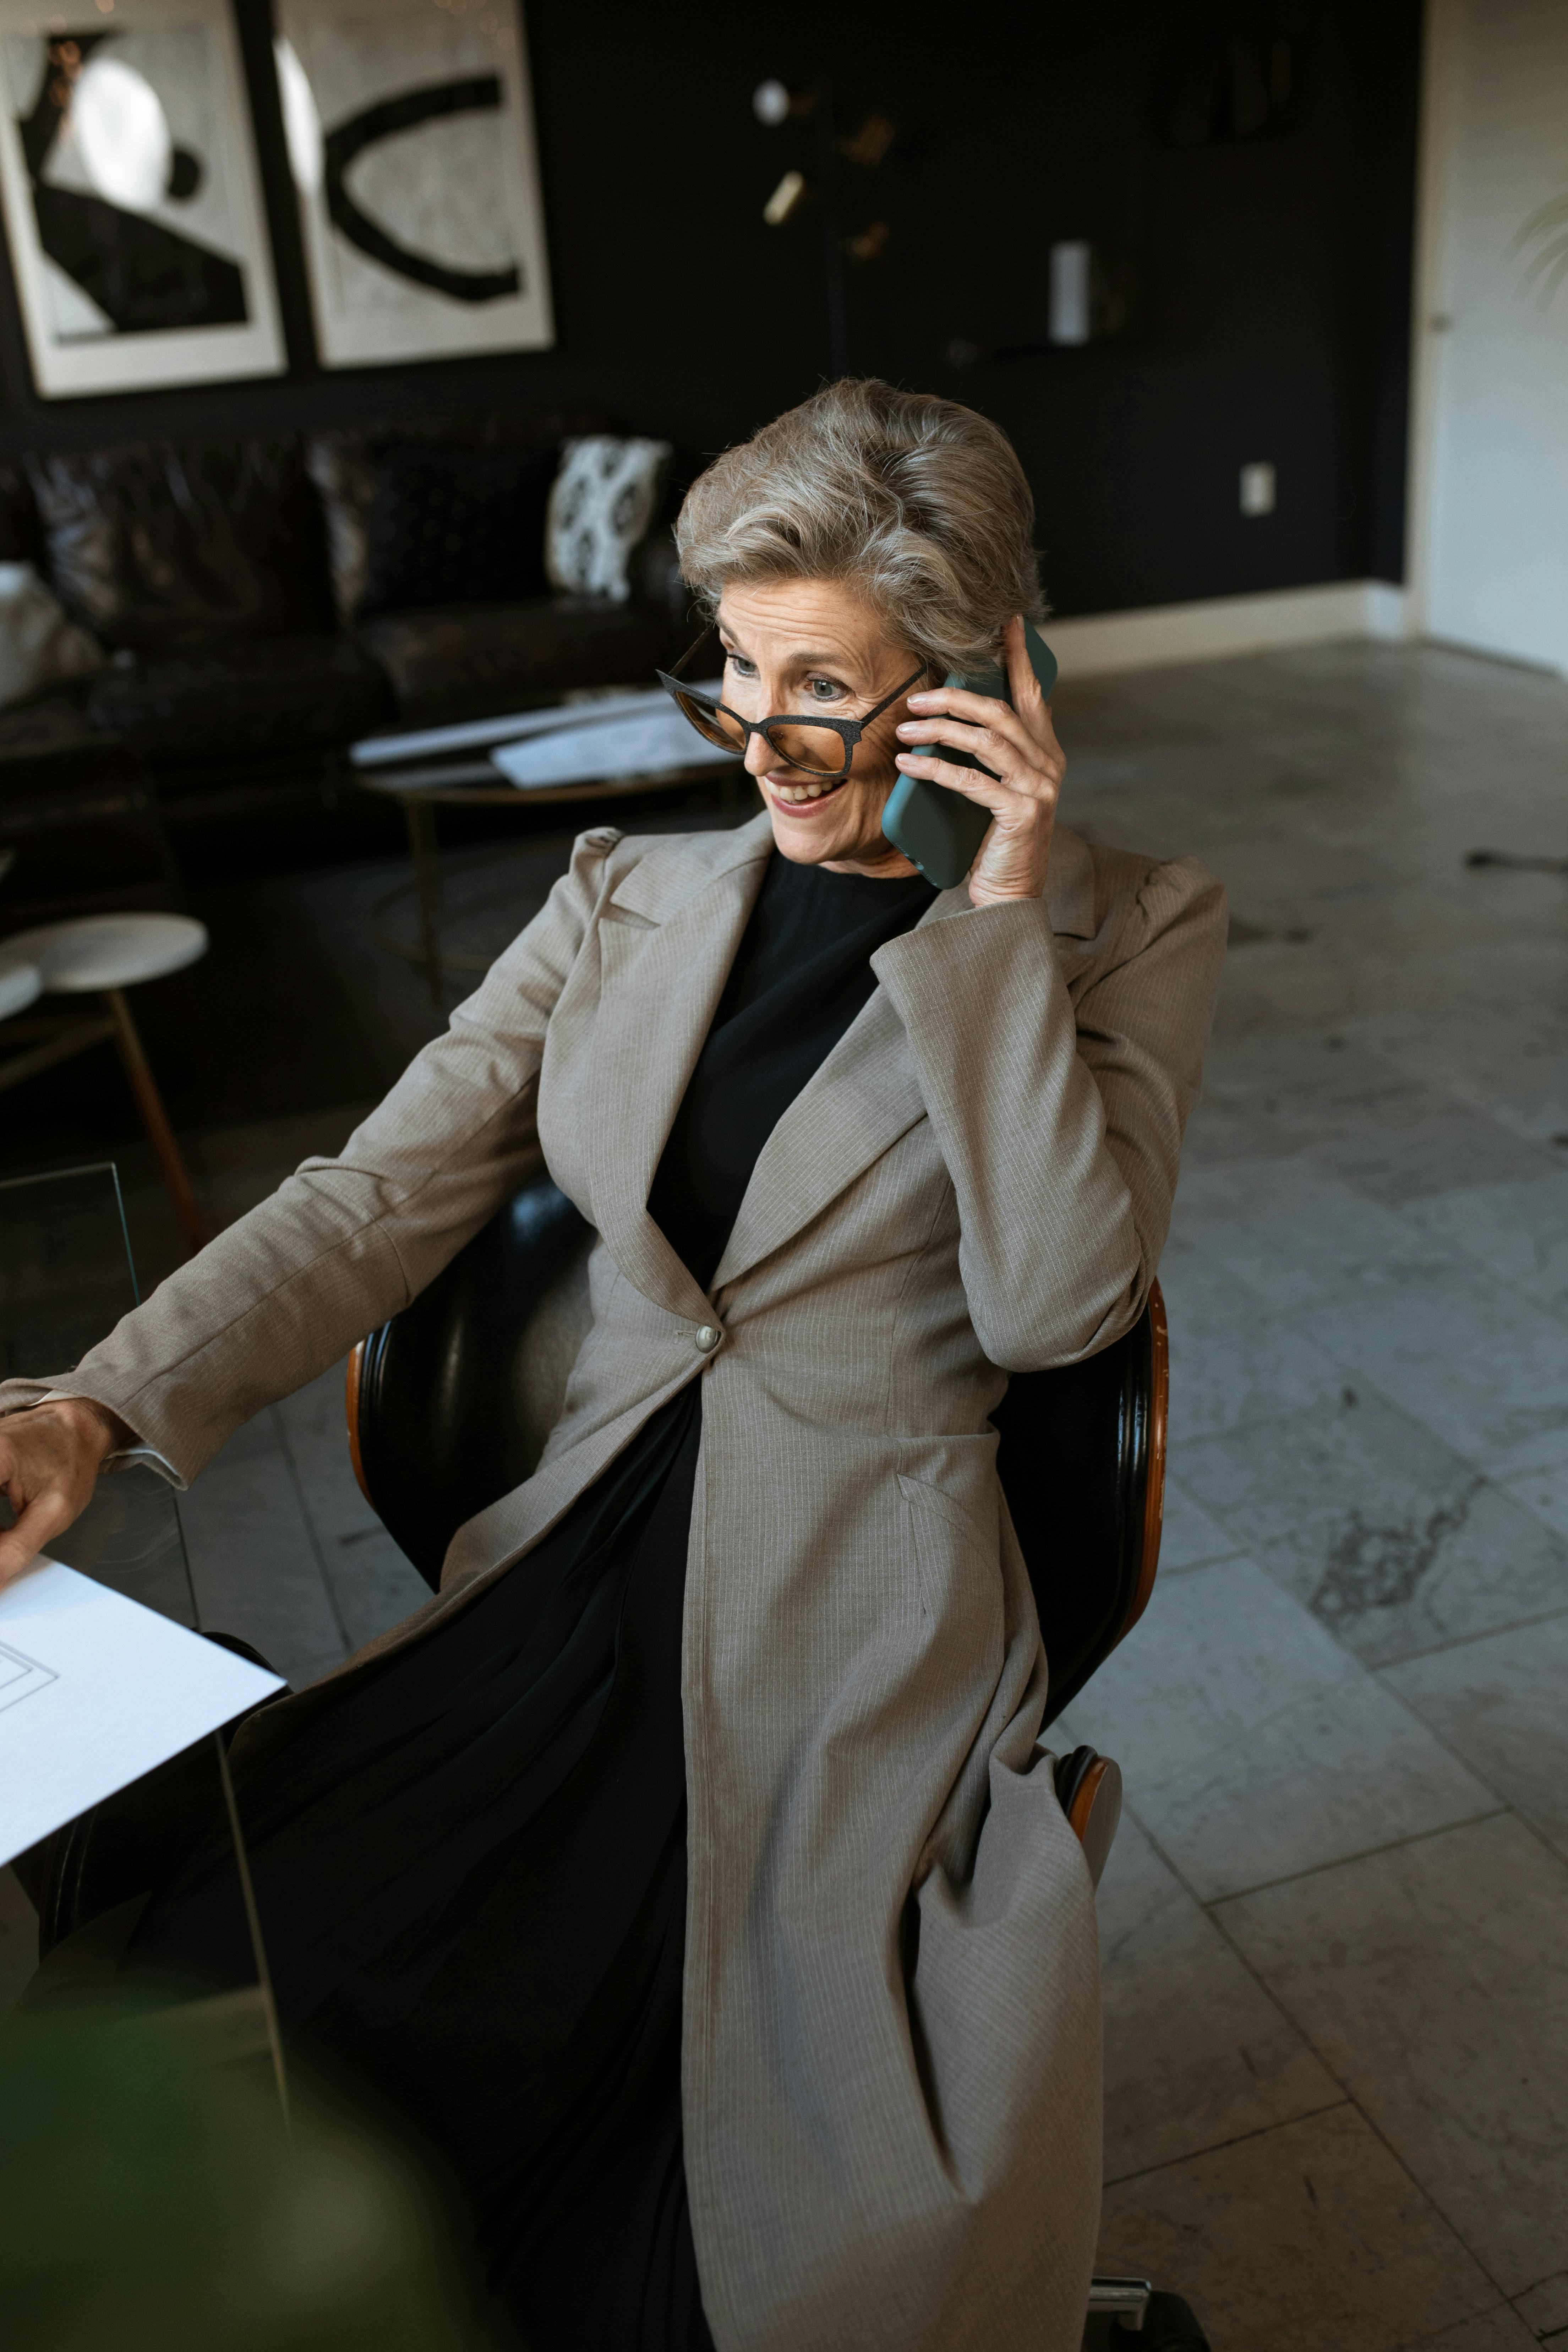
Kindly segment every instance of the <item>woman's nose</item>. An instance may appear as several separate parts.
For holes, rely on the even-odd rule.
[[[754,777],[763,776],[776,762],[776,755],[763,736],[754,732],[748,739],[743,762],[744,770]]]

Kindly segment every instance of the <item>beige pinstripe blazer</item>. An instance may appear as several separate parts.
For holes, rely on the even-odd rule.
[[[342,1670],[421,1636],[537,1540],[658,1405],[695,1376],[706,1382],[683,1632],[689,1856],[684,2055],[686,2163],[704,2301],[720,2352],[1077,2352],[1098,2222],[1100,2089],[1096,1943],[1089,1878],[1035,1749],[1046,1684],[1033,1599],[995,1480],[990,1414],[1012,1370],[1061,1363],[1110,1340],[1138,1315],[1168,1227],[1184,1122],[1195,1099],[1226,928],[1220,888],[1194,861],[1161,866],[1057,833],[1047,900],[975,909],[955,890],[873,958],[880,987],[770,1136],[707,1297],[645,1213],[651,1178],[761,881],[772,838],[765,816],[736,832],[636,840],[591,832],[544,908],[334,1161],[312,1161],[160,1289],[68,1377],[0,1389],[0,1410],[34,1402],[49,1385],[109,1403],[187,1480],[248,1415],[316,1374],[420,1289],[542,1160],[601,1236],[590,1264],[594,1318],[543,1461],[531,1479],[458,1531],[437,1597]],[[282,1714],[330,1700],[333,1676],[251,1726],[256,1754]],[[723,1334],[711,1356],[694,1346],[705,1322]]]

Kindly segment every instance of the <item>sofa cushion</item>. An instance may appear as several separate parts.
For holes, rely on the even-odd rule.
[[[437,443],[405,443],[384,452],[369,526],[366,579],[360,604],[361,616],[464,603],[514,603],[548,593],[544,555],[545,517],[556,465],[554,446],[478,448]]]
[[[364,593],[369,562],[371,524],[384,457],[393,448],[421,443],[475,448],[529,448],[550,452],[552,464],[565,437],[604,429],[606,419],[597,411],[509,409],[421,418],[380,419],[355,425],[318,429],[307,436],[304,458],[321,499],[325,518],[331,580],[339,619],[347,624],[358,616]]]
[[[150,659],[237,642],[280,638],[331,626],[331,590],[320,501],[292,436],[251,436],[241,439],[156,443],[115,449],[33,457],[27,467],[41,519],[49,583],[68,614],[111,648],[125,648]]]
[[[363,624],[357,635],[389,677],[401,719],[430,722],[505,709],[512,702],[546,701],[571,688],[602,685],[650,685],[654,668],[668,666],[687,642],[686,632],[636,603],[559,597],[515,604],[437,609],[384,616]]]
[[[560,469],[550,496],[545,550],[549,581],[560,592],[625,601],[630,593],[629,561],[651,527],[672,450],[670,443],[647,438],[595,436],[569,440],[563,446]]]
[[[351,640],[324,635],[234,647],[110,668],[98,675],[87,695],[86,714],[92,726],[128,734],[150,758],[164,765],[217,758],[236,761],[342,746],[384,723],[393,711],[386,679],[373,659]]]

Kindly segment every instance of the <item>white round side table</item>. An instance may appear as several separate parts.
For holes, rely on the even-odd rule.
[[[209,939],[205,927],[194,919],[168,913],[126,913],[67,920],[0,940],[0,1019],[10,1020],[13,1037],[35,1036],[39,1042],[0,1066],[0,1091],[109,1038],[115,1041],[181,1228],[194,1250],[206,1243],[207,1230],[123,992],[126,988],[184,969],[205,953]],[[25,1020],[13,1018],[40,994],[99,994],[105,1007],[103,1015],[42,1016]],[[12,1004],[5,991],[12,973],[30,973],[35,985]]]
[[[36,966],[10,956],[0,949],[0,1020],[7,1019],[23,1012],[35,1002],[42,991],[42,982]]]

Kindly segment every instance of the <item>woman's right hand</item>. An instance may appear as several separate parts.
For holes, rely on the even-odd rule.
[[[106,1455],[136,1439],[109,1409],[81,1398],[58,1398],[0,1418],[0,1486],[16,1514],[16,1525],[0,1535],[0,1589],[9,1582],[85,1509]]]

